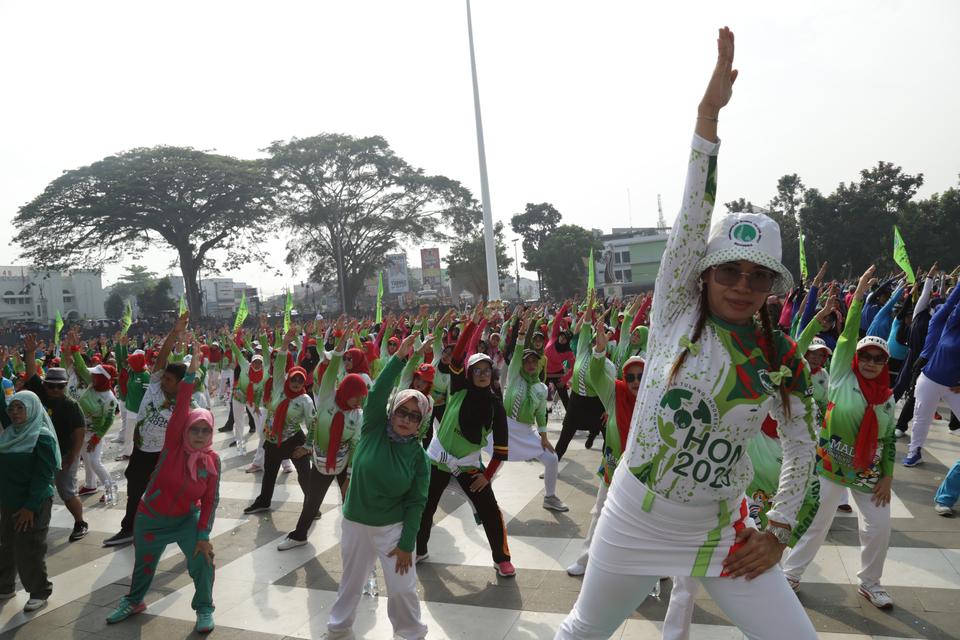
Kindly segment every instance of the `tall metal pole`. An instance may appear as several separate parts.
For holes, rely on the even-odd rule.
[[[517,244],[520,239],[514,239],[513,241],[515,252],[516,281],[517,291],[517,295],[518,301],[522,302],[523,298],[520,292],[520,285],[519,262],[517,248]]]
[[[484,227],[484,238],[488,291],[488,300],[500,300],[500,292],[496,254],[494,231],[490,201],[480,103],[478,83],[475,59],[470,0],[466,0],[468,30],[476,125],[481,185],[481,193]]]

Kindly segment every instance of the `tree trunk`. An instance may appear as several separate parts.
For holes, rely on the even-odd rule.
[[[178,247],[179,261],[184,282],[185,296],[189,311],[192,317],[198,320],[203,316],[202,305],[197,277],[199,268],[199,262],[193,255],[190,247]]]

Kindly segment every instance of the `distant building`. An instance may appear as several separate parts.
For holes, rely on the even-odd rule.
[[[602,279],[601,270],[597,270],[598,287],[603,280],[607,295],[632,295],[652,288],[654,284],[668,237],[667,233],[656,228],[615,228],[607,235],[596,229],[593,233],[603,242],[604,248]]]
[[[30,321],[46,324],[52,323],[58,310],[65,321],[105,319],[105,294],[99,272],[93,271],[77,270],[66,273],[36,269],[26,266],[0,266],[0,321]]]
[[[235,313],[245,292],[251,313],[258,311],[258,294],[257,289],[242,282],[237,282],[230,278],[213,277],[200,279],[200,289],[202,301],[202,317],[232,317]],[[179,301],[180,297],[185,291],[183,276],[170,275],[171,287],[171,295],[175,301]]]

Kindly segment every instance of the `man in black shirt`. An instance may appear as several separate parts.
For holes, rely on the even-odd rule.
[[[69,537],[70,542],[79,540],[87,535],[88,525],[83,519],[83,506],[77,495],[76,476],[85,434],[85,419],[77,402],[67,396],[66,391],[68,378],[66,370],[62,368],[49,368],[43,380],[37,375],[35,353],[37,344],[35,335],[27,335],[25,339],[25,353],[26,381],[24,388],[37,394],[48,413],[55,428],[59,443],[62,461],[61,468],[56,474],[56,487],[60,497],[75,520],[74,528]]]

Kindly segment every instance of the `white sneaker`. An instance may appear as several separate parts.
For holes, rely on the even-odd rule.
[[[282,469],[282,472],[288,474],[294,472],[295,468],[292,462],[287,461],[281,465]]]
[[[542,503],[544,509],[560,512],[565,512],[569,511],[569,507],[562,502],[556,495],[552,496],[545,496]]]
[[[859,593],[869,600],[875,607],[882,609],[888,609],[893,607],[893,599],[879,583],[870,587],[859,585]]]
[[[277,547],[279,551],[283,551],[306,545],[308,541],[304,540],[301,541],[288,537],[286,537]]]
[[[575,562],[567,567],[566,571],[568,575],[575,577],[585,575],[586,567],[578,562]]]
[[[937,514],[946,517],[953,517],[954,513],[953,509],[949,506],[936,503],[934,508]]]
[[[429,553],[424,553],[426,554],[420,554],[416,555],[415,562],[415,564],[419,564],[420,562],[425,560],[429,557]]]
[[[895,430],[895,437],[898,439],[902,438],[906,436],[906,431],[899,428]]]
[[[41,609],[47,606],[47,599],[30,598],[25,605],[23,611],[26,612],[33,612]]]
[[[795,577],[785,574],[785,577],[789,585],[793,592],[797,593],[800,587],[800,582],[799,578],[795,578]]]
[[[245,468],[245,473],[256,473],[261,472],[264,467],[252,463]]]

